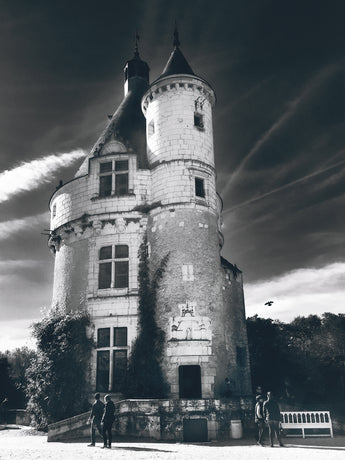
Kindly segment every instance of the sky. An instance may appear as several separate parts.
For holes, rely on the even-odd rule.
[[[30,336],[30,324],[40,319],[51,303],[54,259],[47,247],[47,237],[42,235],[49,226],[49,199],[60,179],[65,182],[71,178],[105,127],[108,114],[113,114],[123,97],[123,66],[133,55],[135,30],[140,34],[139,53],[149,65],[151,82],[160,75],[171,52],[174,24],[177,20],[182,51],[195,73],[208,81],[216,92],[217,100],[213,118],[218,191],[224,201],[223,220],[224,245],[222,255],[243,270],[246,316],[258,315],[287,322],[299,315],[321,314],[325,312],[345,313],[345,128],[345,2],[335,0],[240,0],[174,0],[81,1],[77,0],[0,0],[0,351],[34,343]]]

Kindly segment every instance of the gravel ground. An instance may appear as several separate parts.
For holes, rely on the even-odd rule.
[[[289,438],[285,440],[285,447],[262,447],[251,444],[251,440],[235,440],[227,442],[212,442],[200,444],[143,442],[118,441],[114,442],[111,450],[101,448],[102,444],[98,443],[95,447],[87,447],[87,441],[81,441],[70,443],[48,443],[46,435],[27,428],[22,427],[17,429],[4,429],[0,431],[0,460],[10,459],[31,460],[78,460],[129,459],[133,460],[146,459],[154,460],[159,459],[173,459],[184,460],[188,459],[207,460],[217,459],[222,460],[260,460],[311,459],[316,460],[345,459],[345,436],[332,438],[314,438],[305,440],[298,438]]]

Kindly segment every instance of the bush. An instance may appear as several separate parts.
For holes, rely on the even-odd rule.
[[[93,340],[87,336],[87,329],[90,325],[90,316],[84,312],[76,312],[66,313],[56,308],[51,311],[45,319],[33,325],[33,334],[37,341],[37,359],[31,363],[26,373],[27,385],[26,391],[28,399],[27,410],[32,416],[35,427],[46,430],[48,424],[79,414],[89,409],[88,396],[89,385],[88,381],[90,356],[93,345]]]

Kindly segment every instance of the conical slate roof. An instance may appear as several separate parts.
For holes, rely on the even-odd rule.
[[[180,43],[177,28],[175,23],[174,39],[173,44],[174,48],[162,73],[157,80],[169,76],[179,74],[184,74],[195,75],[191,67],[184,56],[180,49]]]
[[[160,75],[159,79],[163,78],[167,76],[179,74],[184,74],[195,75],[191,67],[184,56],[179,47],[175,47],[171,54],[162,74]]]

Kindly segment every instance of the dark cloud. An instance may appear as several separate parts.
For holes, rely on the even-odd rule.
[[[123,96],[123,65],[132,55],[136,27],[140,35],[140,52],[151,68],[151,82],[159,76],[171,52],[174,21],[178,22],[182,50],[194,71],[211,83],[217,94],[217,103],[214,113],[214,137],[219,191],[224,191],[224,256],[243,268],[247,281],[253,281],[312,265],[320,266],[344,259],[344,209],[345,133],[345,54],[344,1],[333,0],[329,5],[320,0],[262,1],[194,1],[128,0],[70,1],[18,0],[0,3],[0,30],[2,71],[0,75],[0,172],[54,153],[82,148],[89,151],[106,124],[108,114],[114,113]],[[50,174],[51,181],[34,190],[19,194],[0,204],[0,224],[15,219],[29,219],[48,210],[48,201],[59,179],[65,181],[72,177],[79,164],[76,160],[75,165]],[[24,228],[0,241],[1,260],[38,260],[52,272],[52,260],[41,232],[46,224],[38,219],[37,227]],[[31,286],[42,279],[42,296],[24,307],[38,314],[39,303],[48,303],[53,279],[36,269],[27,278],[23,269],[17,276]],[[19,305],[24,299],[10,300]]]

